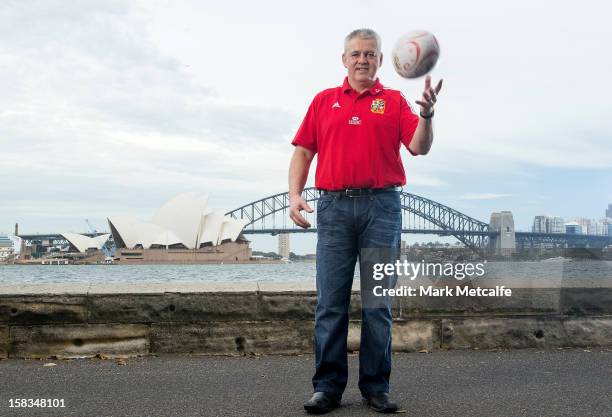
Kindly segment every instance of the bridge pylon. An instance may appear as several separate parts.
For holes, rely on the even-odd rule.
[[[489,249],[495,252],[508,256],[516,252],[516,237],[513,216],[510,211],[502,211],[500,212],[495,212],[491,214],[489,225],[489,231],[498,232],[491,236],[489,242]]]

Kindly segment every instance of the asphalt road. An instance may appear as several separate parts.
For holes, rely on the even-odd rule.
[[[148,357],[127,359],[124,366],[115,360],[87,359],[65,361],[9,360],[0,361],[0,416],[148,416],[267,416],[305,416],[302,405],[311,395],[310,377],[313,369],[313,356],[297,356],[235,357],[175,356]],[[406,410],[405,416],[462,416],[582,416],[612,416],[612,350],[595,348],[545,351],[525,350],[489,352],[481,351],[457,351],[393,355],[392,396],[400,401]],[[356,355],[350,355],[350,381],[342,401],[343,406],[329,416],[363,416],[376,415],[362,405],[356,382],[358,362]],[[65,399],[65,409],[9,408],[10,398],[48,398]],[[50,361],[58,365],[49,367],[42,366]]]

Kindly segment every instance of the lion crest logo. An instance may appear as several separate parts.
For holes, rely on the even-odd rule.
[[[385,108],[385,100],[383,99],[377,98],[372,101],[371,108],[371,112],[373,113],[380,114],[384,114]]]

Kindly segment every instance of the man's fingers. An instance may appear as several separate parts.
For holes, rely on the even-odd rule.
[[[310,223],[302,216],[299,214],[297,214],[293,219],[296,225],[300,226],[298,227],[306,228],[310,227]]]
[[[429,90],[431,87],[431,76],[429,75],[427,75],[425,79],[425,90]]]
[[[435,102],[435,97],[433,93],[429,91],[427,91],[423,93],[423,96],[425,100],[428,104],[429,106],[433,106]]]
[[[302,206],[306,212],[310,213],[314,212],[314,209],[310,207],[308,203],[306,202],[305,201],[302,205]]]
[[[414,101],[419,105],[423,107],[430,107],[429,103],[423,102],[425,101],[418,100]]]
[[[310,227],[310,223],[301,215],[298,209],[291,209],[290,212],[290,217],[296,225],[303,228],[307,228]]]
[[[438,91],[440,91],[442,87],[443,79],[440,79],[435,88],[435,92],[438,93],[440,92]]]
[[[437,100],[436,94],[434,90],[431,87],[429,90],[429,94],[431,101],[435,103]]]
[[[290,216],[291,219],[297,226],[304,227],[304,225],[305,219],[298,214],[291,213]]]

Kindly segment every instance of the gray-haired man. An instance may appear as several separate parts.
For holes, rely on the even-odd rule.
[[[429,153],[433,139],[432,120],[433,110],[442,82],[432,89],[430,76],[425,79],[425,90],[420,101],[420,117],[414,114],[400,91],[384,88],[376,76],[382,61],[379,36],[371,29],[359,29],[346,36],[342,61],[348,73],[342,86],[325,90],[316,95],[292,143],[296,146],[289,169],[290,218],[299,226],[306,228],[311,226],[299,211],[314,212],[301,196],[314,155],[318,154],[315,185],[321,192],[317,208],[317,306],[315,316],[315,342],[316,370],[313,380],[315,394],[304,406],[309,413],[325,413],[339,406],[348,378],[347,351],[348,312],[354,268],[361,249],[399,248],[401,231],[401,204],[397,187],[407,182],[399,151],[402,143],[414,156]],[[377,308],[362,308],[359,385],[364,400],[374,410],[387,413],[397,411],[398,407],[388,396],[391,367],[391,310],[388,302]]]

